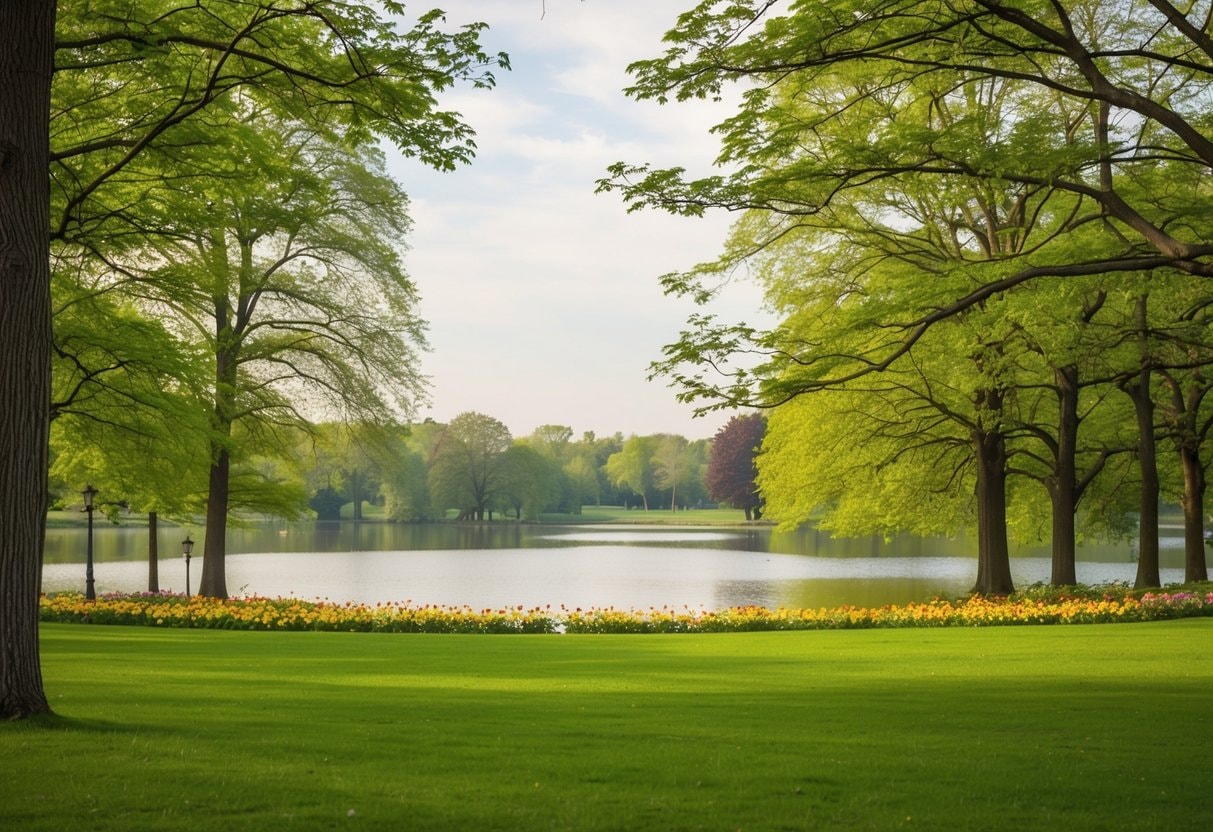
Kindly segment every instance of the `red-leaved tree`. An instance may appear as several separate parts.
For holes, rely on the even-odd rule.
[[[711,499],[743,509],[747,520],[758,520],[762,515],[762,501],[755,482],[757,473],[756,459],[766,428],[766,419],[761,413],[733,417],[715,434],[707,470],[706,483]]]

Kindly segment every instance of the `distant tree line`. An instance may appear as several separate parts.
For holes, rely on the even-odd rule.
[[[675,434],[597,436],[589,431],[576,438],[571,427],[545,424],[525,437],[513,437],[503,422],[482,413],[465,412],[445,424],[430,420],[410,425],[383,426],[366,423],[321,423],[299,431],[278,455],[260,454],[241,461],[250,487],[271,488],[281,496],[272,510],[293,517],[311,511],[318,520],[361,519],[365,504],[381,507],[376,514],[389,521],[417,522],[441,520],[480,521],[495,519],[535,520],[544,514],[579,515],[585,505],[623,506],[641,511],[652,509],[674,510],[710,506],[736,507],[747,519],[760,517],[755,460],[766,427],[760,414],[733,417],[712,439],[690,440]],[[85,470],[67,480],[68,467],[60,463],[51,482],[61,503],[76,501],[77,482]],[[109,509],[132,505],[123,496],[121,483],[110,479]],[[265,503],[248,502],[245,511],[266,511]],[[96,447],[86,455],[98,461]]]

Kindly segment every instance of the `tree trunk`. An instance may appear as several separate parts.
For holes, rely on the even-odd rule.
[[[1171,395],[1171,406],[1163,408],[1163,421],[1170,433],[1179,456],[1183,478],[1183,492],[1181,502],[1184,515],[1185,562],[1185,583],[1208,581],[1204,534],[1204,497],[1206,489],[1206,479],[1200,452],[1202,441],[1208,434],[1208,424],[1201,421],[1202,404],[1209,390],[1208,382],[1197,372],[1187,383],[1186,388],[1174,377],[1164,373]]]
[[[211,441],[205,540],[198,594],[206,597],[227,598],[225,562],[226,548],[226,530],[230,491],[230,447],[235,406],[233,398],[237,389],[238,367],[236,337],[231,328],[231,313],[226,296],[216,294],[215,302],[215,380],[212,422],[213,435]]]
[[[230,482],[230,454],[226,447],[212,447],[213,459],[210,470],[206,522],[206,535],[204,547],[202,572],[197,595],[215,598],[227,598],[225,567],[226,541],[226,530]]]
[[[1205,551],[1204,528],[1203,516],[1204,512],[1204,495],[1206,488],[1206,481],[1198,450],[1185,444],[1180,447],[1180,452],[1184,482],[1182,505],[1184,513],[1185,547],[1185,583],[1208,581],[1208,574]]]
[[[1139,432],[1138,455],[1141,482],[1139,516],[1138,564],[1135,584],[1135,588],[1160,587],[1159,554],[1159,517],[1158,506],[1160,487],[1157,466],[1157,453],[1153,427],[1154,404],[1149,394],[1149,370],[1142,370],[1136,390],[1131,393],[1136,411]]]
[[[47,495],[47,450],[49,418],[51,329],[49,262],[49,112],[56,4],[53,0],[5,0],[0,5],[0,356],[0,532],[0,719],[15,719],[50,712],[41,674],[38,635],[39,595]]]
[[[1076,584],[1075,518],[1077,506],[1077,469],[1076,450],[1079,425],[1078,408],[1078,370],[1074,365],[1055,369],[1054,373],[1059,402],[1058,434],[1054,474],[1049,484],[1052,501],[1052,533],[1051,542],[1052,558],[1050,583],[1055,586],[1067,586]]]
[[[1141,368],[1135,379],[1123,387],[1134,403],[1138,432],[1138,456],[1141,484],[1139,515],[1138,565],[1135,583],[1136,588],[1160,587],[1158,508],[1160,492],[1154,424],[1155,405],[1151,393],[1151,373],[1148,340],[1149,335],[1147,313],[1148,295],[1142,295],[1137,298],[1135,310],[1135,322],[1137,326],[1141,360]]]
[[[1006,520],[1006,457],[1005,438],[1000,430],[984,431],[974,430],[973,437],[977,468],[976,494],[978,522],[978,573],[973,592],[984,595],[1008,595],[1015,590],[1010,570]]]
[[[150,512],[148,516],[148,529],[149,533],[148,550],[148,567],[149,571],[148,584],[148,593],[159,593],[158,570],[158,516],[156,512]]]

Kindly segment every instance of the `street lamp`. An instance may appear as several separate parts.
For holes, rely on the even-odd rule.
[[[189,566],[192,551],[194,543],[187,534],[187,538],[182,543],[182,549],[186,570],[186,597],[190,598],[190,589]]]
[[[91,484],[87,484],[85,489],[82,493],[84,500],[84,509],[87,513],[88,517],[86,560],[86,600],[95,600],[95,593],[93,559],[93,521],[94,499],[98,492]]]

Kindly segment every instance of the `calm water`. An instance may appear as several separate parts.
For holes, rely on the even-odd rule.
[[[780,534],[767,528],[684,528],[628,526],[520,526],[504,523],[482,526],[302,523],[258,525],[229,533],[226,581],[230,594],[366,602],[401,602],[494,608],[511,605],[583,607],[716,609],[735,605],[790,606],[880,605],[963,594],[973,583],[976,567],[973,542],[965,539],[875,538],[835,540],[812,529]],[[96,592],[139,592],[147,588],[147,533],[144,529],[99,525],[94,532]],[[84,590],[85,530],[52,529],[48,530],[43,583],[44,591]],[[1080,549],[1079,580],[1088,583],[1134,580],[1133,548],[1126,544]],[[160,589],[185,591],[185,565],[179,549],[186,530],[163,527],[158,537]],[[1011,565],[1018,586],[1049,579],[1048,550],[1019,549]],[[1163,538],[1163,583],[1182,581],[1182,538]],[[202,566],[200,542],[190,566],[191,589],[196,590]],[[199,542],[200,530],[188,530]]]

